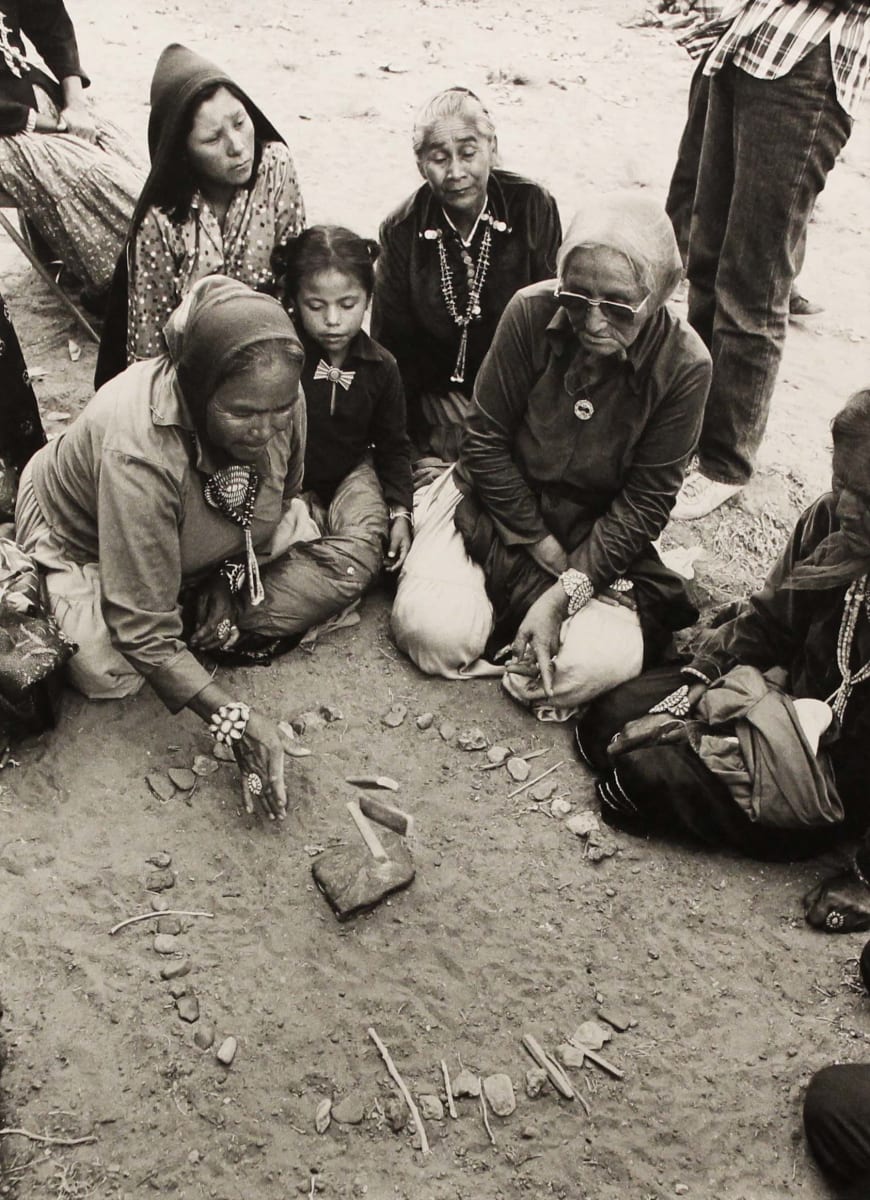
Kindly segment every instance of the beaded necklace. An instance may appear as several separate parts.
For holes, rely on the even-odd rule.
[[[855,686],[870,678],[870,660],[853,674],[850,664],[853,641],[858,620],[867,603],[867,592],[868,576],[865,574],[851,584],[846,594],[843,613],[837,640],[837,665],[843,680],[837,690],[827,699],[838,719],[842,723],[848,701]]]
[[[263,601],[265,593],[261,581],[251,533],[252,518],[259,485],[259,476],[253,468],[246,465],[234,464],[214,473],[204,484],[204,496],[207,503],[244,531],[247,581],[252,605],[259,605]]]
[[[451,383],[463,383],[465,379],[468,333],[471,322],[481,317],[481,295],[489,266],[492,237],[493,218],[487,212],[479,218],[486,223],[476,264],[468,248],[460,242],[460,253],[466,272],[468,299],[464,312],[459,311],[442,231],[437,230],[441,292],[448,311],[453,321],[462,330],[456,362],[451,377]]]

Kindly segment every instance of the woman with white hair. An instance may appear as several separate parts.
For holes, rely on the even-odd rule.
[[[662,206],[638,191],[593,196],[572,221],[558,254],[558,277],[523,289],[509,302],[477,379],[457,467],[431,487],[401,579],[393,611],[395,641],[425,672],[456,678],[481,668],[476,660],[512,643],[512,657],[503,674],[506,690],[543,719],[564,719],[588,701],[657,661],[670,644],[672,631],[691,623],[696,615],[677,576],[661,563],[652,544],[664,527],[698,437],[711,371],[710,357],[698,336],[668,309],[666,302],[681,276],[681,263],[672,228]]]
[[[545,189],[525,178],[497,167],[497,142],[493,120],[480,99],[466,88],[454,87],[437,94],[418,114],[413,129],[413,149],[424,184],[384,221],[380,231],[381,253],[373,302],[372,335],[398,359],[407,398],[410,431],[418,459],[415,486],[429,483],[456,459],[462,425],[471,408],[472,386],[504,309],[514,292],[531,283],[552,277],[561,231],[556,202]]]

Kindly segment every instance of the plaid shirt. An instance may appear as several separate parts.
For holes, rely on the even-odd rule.
[[[844,12],[831,2],[811,3],[807,0],[784,3],[780,0],[729,0],[720,17],[693,31],[696,41],[686,47],[692,53],[702,31],[719,33],[727,26],[713,46],[704,68],[705,75],[714,75],[729,60],[755,78],[776,79],[788,74],[803,57],[828,36],[830,40],[832,71],[839,102],[848,114],[855,117],[870,70],[870,12],[864,4],[850,4]]]

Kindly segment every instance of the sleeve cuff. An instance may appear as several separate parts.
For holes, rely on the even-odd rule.
[[[23,130],[24,133],[30,134],[34,132],[36,128],[37,114],[37,110],[33,108],[29,109]]]
[[[161,700],[171,712],[176,713],[186,706],[190,700],[212,682],[212,676],[186,647],[167,663],[145,675],[148,682]]]
[[[722,676],[725,672],[725,668],[710,656],[699,655],[681,670],[681,674],[700,679],[704,681],[709,685]]]

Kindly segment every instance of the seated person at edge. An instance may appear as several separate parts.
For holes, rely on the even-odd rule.
[[[362,325],[371,295],[379,245],[339,226],[316,226],[307,230],[278,256],[283,262],[285,302],[292,310],[306,357],[301,379],[307,410],[307,439],[303,482],[305,511],[297,529],[297,542],[269,572],[270,610],[280,614],[274,632],[282,636],[299,635],[355,605],[381,568],[387,549],[387,570],[394,573],[402,566],[411,543],[411,463],[402,384],[394,357],[363,332]],[[256,639],[248,639],[247,648],[256,652]]]
[[[663,566],[651,544],[664,527],[698,437],[711,370],[709,355],[697,335],[668,309],[666,302],[681,277],[681,263],[672,227],[662,207],[640,192],[619,192],[591,199],[573,219],[558,254],[558,278],[528,286],[510,301],[476,380],[473,409],[467,420],[458,465],[418,497],[415,540],[400,578],[391,621],[396,642],[423,671],[452,678],[495,668],[474,661],[513,641],[513,659],[503,674],[507,691],[543,719],[564,719],[594,696],[637,674],[670,648],[672,631],[697,619],[678,576]]]
[[[152,80],[148,139],[151,169],[134,211],[126,243],[113,279],[95,377],[97,388],[135,361],[164,353],[163,328],[174,310],[196,281],[210,274],[222,274],[267,292],[273,285],[271,254],[304,229],[303,202],[292,158],[283,138],[241,89],[219,68],[181,45],[172,44],[161,53]]]
[[[604,819],[630,832],[682,835],[762,859],[795,860],[820,854],[845,833],[866,830],[870,821],[867,774],[870,739],[870,585],[870,389],[854,394],[833,421],[833,487],[804,512],[763,587],[710,633],[693,659],[648,672],[601,698],[579,719],[576,734],[581,755],[604,774],[598,785]],[[763,748],[753,735],[748,758],[740,736],[736,760],[721,736],[716,743],[698,737],[730,711],[722,706],[740,698],[735,691],[735,669],[742,669],[743,688],[754,675],[778,668],[781,679],[771,681],[771,694],[790,697],[795,716],[789,723],[763,724],[757,695],[747,690],[756,729],[767,739]],[[849,872],[819,885],[806,899],[808,921],[831,931],[870,926],[870,841],[860,845]],[[801,727],[797,743],[792,736],[796,723]],[[862,911],[866,924],[852,923]]]
[[[415,455],[415,488],[430,482],[457,458],[462,425],[471,408],[472,386],[506,304],[518,289],[553,275],[561,228],[555,200],[545,189],[525,178],[496,167],[497,145],[493,119],[477,96],[459,86],[437,94],[418,114],[413,128],[413,150],[424,184],[381,224],[382,253],[377,272],[371,326],[373,336],[396,356],[402,376]]]
[[[283,770],[285,745],[275,723],[226,691],[192,653],[228,647],[246,631],[274,625],[269,588],[269,565],[260,566],[257,555],[277,557],[292,537],[304,460],[305,410],[298,387],[304,353],[292,323],[279,301],[222,276],[211,276],[196,285],[166,326],[167,354],[134,364],[103,387],[63,434],[32,456],[22,474],[16,511],[16,540],[36,561],[44,580],[49,606],[63,633],[79,647],[69,664],[70,681],[90,699],[112,699],[135,694],[145,678],[172,712],[188,707],[233,749],[243,775],[245,807],[252,812],[255,798],[271,818],[283,816],[286,804]],[[183,609],[195,609],[193,634],[186,639]]]

